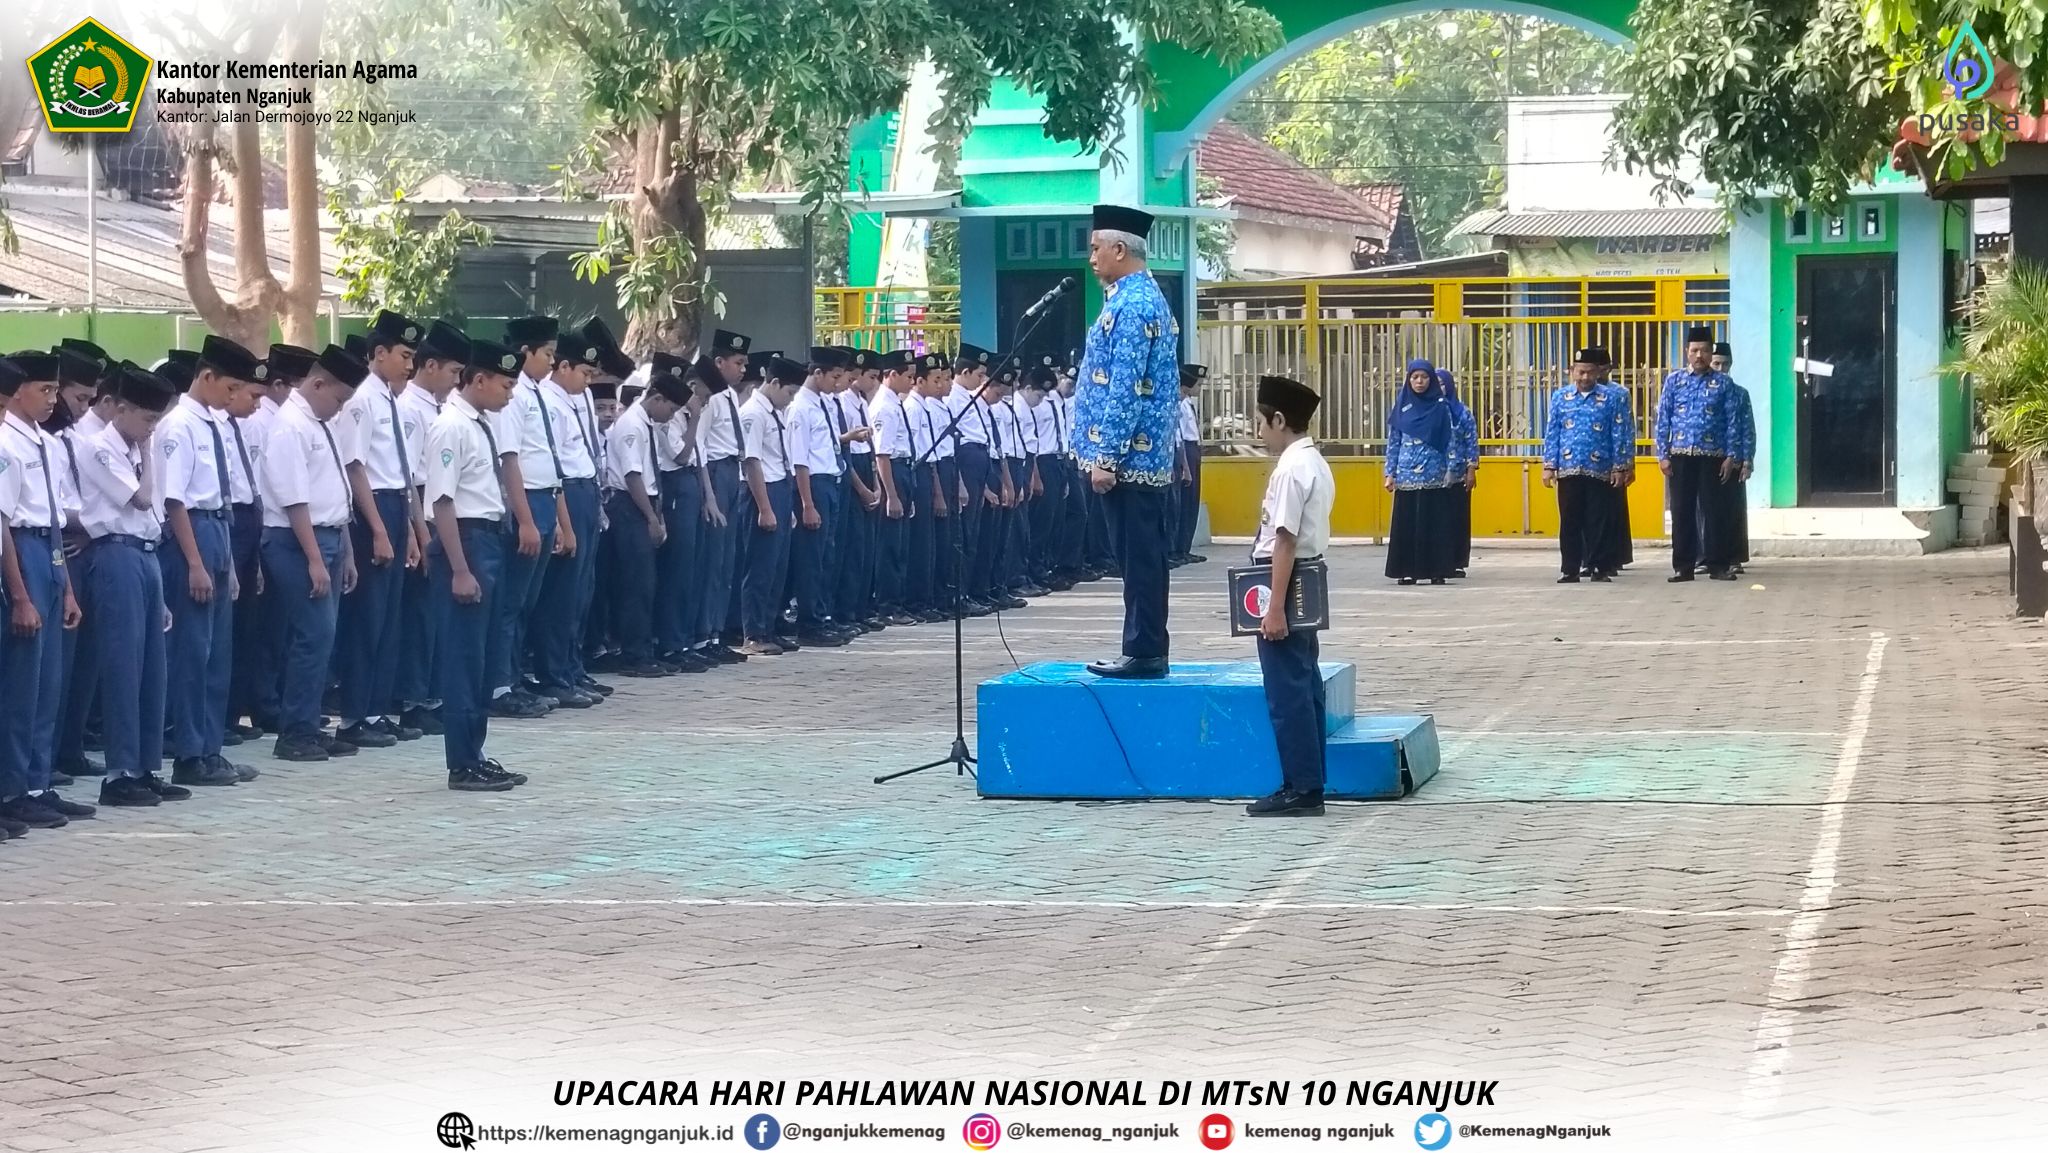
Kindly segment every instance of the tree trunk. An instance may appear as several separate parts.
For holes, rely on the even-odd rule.
[[[227,301],[215,285],[208,262],[208,244],[213,203],[216,140],[210,127],[200,127],[188,144],[179,249],[185,285],[195,311],[208,329],[253,349],[266,346],[271,312],[259,306],[257,295],[252,295],[248,259],[243,242],[247,226],[244,204],[253,204],[256,260],[267,280],[267,259],[262,250],[261,177],[253,124],[248,126],[250,138],[248,156],[238,158],[236,205],[237,215],[237,263],[242,282],[236,303]],[[238,133],[236,146],[239,153],[243,145]]]
[[[706,215],[698,195],[697,175],[688,165],[689,158],[677,155],[682,114],[672,111],[658,121],[637,126],[632,135],[635,183],[627,214],[635,261],[644,258],[666,238],[679,239],[683,248],[677,268],[667,276],[668,295],[649,311],[633,311],[623,343],[628,354],[642,358],[655,349],[679,354],[695,346],[701,329],[701,300],[698,285],[708,230]]]
[[[284,342],[310,348],[315,347],[315,324],[321,292],[320,196],[316,170],[316,144],[313,124],[293,122],[285,126],[286,189],[291,267],[290,281],[280,294],[280,327]],[[291,29],[284,55],[288,62],[316,62],[323,23],[325,0],[308,0]]]

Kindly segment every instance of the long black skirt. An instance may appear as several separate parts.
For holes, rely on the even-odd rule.
[[[1472,540],[1471,522],[1472,504],[1472,489],[1463,485],[1457,485],[1447,491],[1450,495],[1447,503],[1453,517],[1453,534],[1455,545],[1453,568],[1462,571],[1470,567]]]
[[[1628,486],[1614,486],[1610,491],[1614,507],[1608,519],[1610,538],[1608,553],[1611,563],[1617,568],[1633,563],[1633,541],[1628,498]]]
[[[1458,508],[1467,498],[1466,489],[1434,488],[1395,490],[1385,576],[1394,579],[1448,579],[1458,560]]]

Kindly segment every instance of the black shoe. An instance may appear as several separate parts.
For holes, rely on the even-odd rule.
[[[210,787],[219,786],[230,786],[238,783],[238,776],[232,769],[219,767],[207,758],[188,758],[175,761],[171,780],[177,785]]]
[[[104,776],[107,770],[103,764],[84,757],[80,757],[74,760],[60,762],[56,765],[57,770],[74,777],[89,776]]]
[[[33,799],[45,807],[71,820],[92,819],[97,811],[93,806],[64,800],[52,789],[46,789]]]
[[[1073,579],[1065,577],[1057,577],[1046,583],[1047,587],[1055,592],[1062,592],[1071,590],[1076,583]]]
[[[616,673],[625,663],[623,654],[608,652],[587,658],[585,662],[587,670],[593,672]]]
[[[282,721],[274,715],[266,716],[252,715],[251,719],[252,725],[262,733],[273,734],[282,734]]]
[[[165,781],[154,774],[148,774],[138,779],[162,801],[180,801],[189,799],[192,795],[189,789]]]
[[[331,758],[351,757],[357,755],[359,748],[354,744],[323,732],[316,735],[315,739]]]
[[[424,735],[442,735],[445,731],[445,727],[441,721],[437,710],[416,706],[405,711],[400,718],[400,726],[414,730]]]
[[[99,804],[104,807],[154,807],[159,805],[162,799],[146,782],[146,778],[120,777],[108,777],[102,784],[99,796]]]
[[[941,623],[951,619],[949,614],[936,608],[921,609],[917,615],[919,622],[927,624]]]
[[[490,770],[483,765],[452,769],[448,772],[448,788],[453,791],[496,792],[510,791],[515,785],[507,775]]]
[[[850,640],[844,633],[814,630],[799,634],[800,645],[821,648],[844,647]]]
[[[1446,579],[1442,577],[1430,578],[1429,584],[1433,586],[1442,586],[1446,584]]]
[[[614,687],[597,681],[585,673],[577,679],[576,687],[604,698],[612,696],[615,691]]]
[[[967,617],[985,617],[991,615],[997,611],[994,606],[976,599],[971,598],[961,601],[961,612]]]
[[[898,627],[911,627],[921,622],[921,618],[900,610],[898,610],[883,618],[882,623],[889,626]]]
[[[1188,553],[1190,554],[1184,554],[1188,562],[1195,564],[1207,563],[1208,559],[1205,555]]]
[[[0,841],[22,837],[26,835],[30,830],[29,826],[6,818],[0,818]],[[151,803],[155,803],[152,793],[152,799]]]
[[[1037,583],[1029,583],[1015,591],[1015,595],[1028,599],[1038,598],[1048,595],[1051,590]]]
[[[493,759],[486,758],[482,767],[489,771],[494,772],[507,778],[516,786],[528,784],[528,778],[525,774],[506,770],[502,764]]]
[[[262,729],[252,725],[237,723],[228,726],[227,732],[246,741],[252,741],[261,738],[264,734]]]
[[[801,642],[794,633],[776,633],[772,638],[774,643],[785,652],[791,652],[800,651],[803,646]]]
[[[521,704],[531,707],[538,707],[545,711],[552,710],[555,706],[551,698],[532,693],[520,687],[513,687],[507,695],[518,700]]]
[[[1416,584],[1415,578],[1399,578],[1397,584],[1404,586],[1411,586]]]
[[[1187,562],[1178,556],[1172,556],[1167,558],[1166,565],[1169,571],[1177,569],[1184,566]]]
[[[272,755],[275,759],[301,763],[324,762],[331,758],[319,738],[310,736],[293,738],[280,736],[274,744]]]
[[[62,828],[69,820],[62,814],[39,803],[39,799],[25,795],[0,804],[0,817],[33,828],[47,829]]]
[[[1576,573],[1566,573],[1559,578],[1555,583],[1562,584],[1579,583],[1581,579],[1580,575]]]
[[[1100,570],[1090,567],[1081,569],[1074,577],[1075,583],[1091,583],[1101,580],[1104,574]]]
[[[1714,571],[1709,574],[1711,580],[1720,581],[1733,581],[1737,579],[1735,572],[1731,569],[1723,569]]]
[[[1269,796],[1254,802],[1246,807],[1246,814],[1252,816],[1319,816],[1325,814],[1324,801],[1321,793],[1307,793],[1284,789]]]
[[[493,717],[508,719],[536,719],[546,715],[549,708],[530,696],[524,697],[516,691],[497,696],[489,704],[489,714]]]
[[[243,743],[243,737],[231,729],[224,731],[222,742],[222,747],[235,747]]]
[[[370,726],[398,741],[405,742],[421,739],[425,734],[422,730],[404,725],[396,721],[391,716],[387,715],[366,723]]]
[[[1667,583],[1679,583],[1692,582],[1695,578],[1692,572],[1686,572],[1676,573],[1667,579]]]
[[[394,746],[398,743],[395,736],[385,733],[368,723],[358,723],[338,729],[335,734],[335,738],[361,748],[381,749]]]
[[[1710,572],[1709,566],[1704,562],[1696,563],[1692,571],[1696,574],[1704,574]]]
[[[586,693],[579,689],[565,686],[550,686],[546,695],[553,697],[559,702],[559,707],[567,709],[585,709],[593,707],[604,699],[594,694]]]
[[[687,650],[678,654],[677,659],[673,662],[681,674],[690,675],[706,673],[717,667],[716,661],[694,651]]]
[[[1169,658],[1134,658],[1126,656],[1110,661],[1093,662],[1087,666],[1087,671],[1097,676],[1112,679],[1157,679],[1166,677],[1169,670]]]
[[[1450,575],[1452,579],[1466,579],[1468,575],[1466,569],[1460,568],[1452,571]]]
[[[722,664],[734,664],[745,663],[748,655],[740,651],[740,644],[722,643],[709,646],[704,652],[713,660]]]
[[[219,754],[215,754],[205,759],[209,764],[217,768],[224,768],[236,775],[238,782],[243,783],[255,780],[260,776],[259,770],[252,766],[244,765],[231,762]]]
[[[651,660],[621,664],[617,671],[618,675],[635,679],[655,679],[669,675],[667,667]]]
[[[1595,583],[1613,583],[1613,575],[1603,572],[1598,572],[1591,576],[1590,580]]]
[[[76,783],[75,778],[60,771],[52,770],[47,787],[67,787]]]

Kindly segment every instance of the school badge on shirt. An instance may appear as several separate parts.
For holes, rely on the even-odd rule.
[[[445,466],[451,465],[455,455],[452,449],[444,448],[441,454],[441,463]]]

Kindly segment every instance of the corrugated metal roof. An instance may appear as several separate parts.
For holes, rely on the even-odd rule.
[[[1717,208],[1603,210],[1513,213],[1501,210],[1482,211],[1466,218],[1450,231],[1449,236],[1473,235],[1503,237],[1548,237],[1559,238],[1639,236],[1719,236],[1729,232],[1725,213]]]

